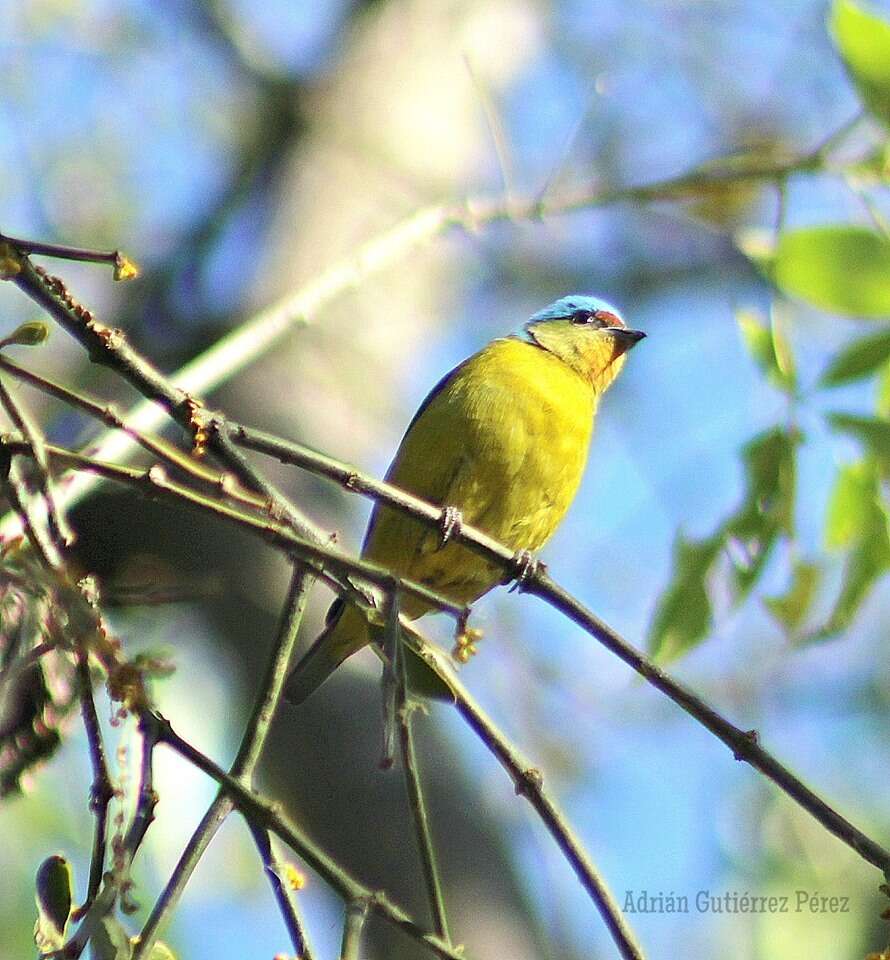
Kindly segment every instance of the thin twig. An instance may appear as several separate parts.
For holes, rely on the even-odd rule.
[[[41,432],[33,422],[25,407],[8,390],[0,379],[0,404],[31,449],[30,453],[37,482],[37,490],[45,505],[49,535],[60,558],[64,557],[67,548],[74,540],[63,515],[56,506],[52,484],[48,471],[48,462],[45,450],[45,442]]]
[[[348,902],[345,908],[344,927],[341,945],[340,960],[359,960],[363,933],[369,912],[369,901],[363,897]]]
[[[24,480],[20,475],[12,456],[14,452],[4,438],[0,438],[0,482],[11,509],[18,519],[22,530],[44,567],[52,571],[59,571],[62,560],[52,540],[33,519],[30,508],[30,493]],[[29,454],[31,447],[26,441],[22,441],[21,452]]]
[[[74,261],[102,263],[117,265],[126,259],[120,250],[103,251],[13,237],[5,234],[0,234],[0,242],[5,242],[24,253],[33,254]]]
[[[456,709],[489,750],[498,760],[511,778],[517,793],[528,799],[555,840],[601,915],[624,960],[642,960],[643,954],[616,901],[560,809],[545,787],[541,771],[526,760],[486,714],[462,684],[441,656],[413,627],[403,629],[403,636],[416,654],[451,688]]]
[[[398,688],[401,681],[401,643],[399,635],[399,625],[400,609],[398,591],[394,590],[385,600],[386,618],[383,637],[383,666],[381,682],[383,713],[383,751],[380,763],[381,769],[390,769],[394,762],[397,721],[398,697]]]
[[[155,742],[152,728],[141,728],[142,740],[139,786],[136,809],[124,842],[124,846],[131,861],[143,841],[146,833],[154,818],[154,810],[159,800],[153,786],[153,757]]]
[[[398,664],[397,707],[403,772],[430,906],[437,934],[448,944],[451,940],[435,849],[433,842],[415,749],[412,723],[415,706],[408,700],[407,693],[408,688],[405,657],[400,655]],[[398,642],[401,646],[401,637]]]
[[[202,461],[161,438],[138,430],[126,422],[111,404],[104,403],[83,393],[75,391],[15,363],[0,353],[0,368],[43,393],[84,412],[111,429],[123,431],[145,450],[162,462],[223,494],[228,498],[247,506],[268,512],[271,507],[268,499],[249,492],[238,484],[233,474],[223,473],[208,466]]]
[[[295,899],[292,895],[292,885],[282,875],[283,869],[275,857],[268,830],[257,826],[248,820],[248,825],[263,862],[265,872],[271,886],[298,960],[313,960],[313,955]]]
[[[286,553],[298,556],[319,576],[331,584],[334,589],[347,592],[354,602],[367,608],[370,598],[346,581],[347,578],[366,582],[369,586],[385,593],[396,589],[417,597],[431,607],[449,615],[459,622],[465,621],[469,611],[466,605],[456,603],[421,583],[393,575],[387,569],[320,543],[303,540],[290,529],[272,520],[249,513],[169,479],[160,465],[146,469],[122,466],[104,461],[48,443],[45,448],[52,460],[69,469],[94,472],[106,479],[131,486],[150,496],[163,496],[178,503],[204,510],[257,536]],[[23,441],[0,435],[0,447],[12,456],[30,449]],[[330,544],[331,538],[326,537],[325,542]],[[335,571],[340,577],[331,576]]]
[[[373,911],[439,956],[448,960],[468,960],[461,949],[452,947],[433,934],[425,931],[399,907],[391,902],[384,892],[372,890],[353,877],[312,841],[286,817],[279,804],[271,803],[228,774],[212,760],[176,734],[166,719],[156,714],[151,714],[159,729],[159,740],[217,782],[244,816],[260,827],[266,828],[297,853],[301,859],[347,902],[366,899]]]
[[[542,598],[577,624],[721,740],[732,752],[735,759],[747,762],[775,783],[787,796],[812,815],[819,823],[862,857],[886,874],[890,871],[890,853],[848,821],[793,774],[760,744],[756,731],[744,731],[732,724],[711,706],[631,645],[555,582],[543,571],[539,571],[523,589]]]
[[[249,786],[269,733],[275,708],[279,701],[313,578],[301,564],[295,563],[272,654],[230,775],[231,780]],[[175,907],[202,854],[233,807],[232,795],[221,791],[212,803],[185,849],[143,928],[132,959],[137,960],[147,956],[161,927]],[[165,742],[170,743],[162,734],[167,731],[155,729],[156,735]]]
[[[282,518],[301,538],[316,542],[324,542],[325,533],[305,515],[264,476],[254,468],[230,439],[221,418],[216,415],[208,419],[208,438],[210,446],[217,454],[236,474],[244,485],[261,493],[267,499],[272,516]]]
[[[87,736],[93,776],[90,792],[90,808],[95,817],[94,837],[87,892],[84,903],[72,915],[75,920],[81,918],[91,907],[98,893],[104,872],[106,851],[106,834],[108,806],[115,793],[110,775],[92,690],[87,651],[79,649],[76,655],[77,673],[82,716]]]
[[[271,656],[244,736],[231,770],[232,776],[246,783],[252,783],[253,776],[269,733],[276,709],[280,701],[297,637],[312,583],[312,578],[303,565],[295,561],[287,595],[283,608],[275,645]]]
[[[514,192],[514,171],[509,143],[503,121],[495,103],[490,89],[479,75],[469,54],[465,51],[463,58],[470,80],[476,92],[494,149],[500,172],[504,198],[509,202]]]

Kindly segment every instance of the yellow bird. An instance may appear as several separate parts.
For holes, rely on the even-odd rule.
[[[385,480],[438,506],[457,508],[463,521],[482,530],[514,551],[536,551],[548,541],[567,511],[582,479],[598,401],[623,367],[626,352],[646,335],[627,328],[618,311],[598,298],[578,295],[562,298],[529,318],[523,335],[496,339],[447,374],[426,398],[408,428]],[[458,603],[472,603],[504,579],[503,571],[459,543],[447,543],[447,531],[439,532],[390,507],[377,505],[371,515],[361,557],[424,585]],[[288,700],[301,703],[348,657],[370,642],[368,622],[357,608],[338,599],[331,608],[326,627],[292,671],[284,691]],[[432,609],[418,598],[400,597],[400,612],[415,620]]]

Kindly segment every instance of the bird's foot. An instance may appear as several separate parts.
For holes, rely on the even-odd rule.
[[[536,558],[531,551],[524,549],[517,551],[513,557],[513,565],[508,578],[514,580],[509,592],[517,591],[522,592],[530,580],[538,574],[546,570],[545,564]]]
[[[459,534],[463,523],[463,518],[461,512],[455,507],[446,505],[443,509],[440,521],[440,527],[441,535],[440,548],[445,546],[454,535]]]

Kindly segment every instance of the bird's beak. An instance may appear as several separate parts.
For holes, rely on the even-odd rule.
[[[646,334],[642,331],[618,327],[609,327],[607,332],[612,336],[615,343],[615,355],[619,356],[628,351],[640,341],[646,337]]]

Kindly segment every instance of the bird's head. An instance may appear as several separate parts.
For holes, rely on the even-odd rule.
[[[556,356],[590,382],[598,393],[604,392],[621,370],[628,350],[646,336],[643,332],[629,329],[616,309],[603,300],[591,296],[573,295],[558,300],[532,316],[525,326],[525,331],[532,342]]]

